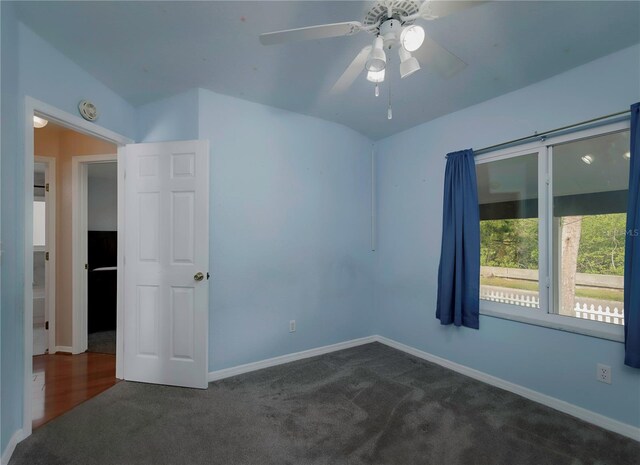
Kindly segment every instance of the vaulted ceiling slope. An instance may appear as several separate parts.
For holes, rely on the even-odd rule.
[[[640,42],[640,3],[606,1],[488,2],[437,20],[422,23],[428,35],[464,61],[468,65],[451,78],[444,79],[430,69],[429,63],[422,63],[422,70],[402,80],[397,70],[398,58],[393,54],[389,75],[377,99],[363,73],[348,91],[340,95],[331,95],[328,91],[357,53],[373,39],[370,34],[270,46],[261,45],[257,36],[263,32],[350,20],[361,21],[374,2],[276,1],[176,2],[20,2],[18,9],[20,20],[135,106],[197,87],[341,123],[375,140],[383,138],[435,118],[528,85]],[[388,121],[386,110],[390,85],[394,119]]]

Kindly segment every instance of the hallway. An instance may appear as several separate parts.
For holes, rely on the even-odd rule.
[[[85,353],[76,355],[58,354],[37,356],[33,357],[33,399],[32,410],[33,426],[34,430],[54,418],[59,416],[76,406],[115,385],[119,380],[115,378],[115,355],[95,353]]]

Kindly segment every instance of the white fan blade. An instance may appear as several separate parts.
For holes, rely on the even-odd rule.
[[[421,65],[426,69],[433,68],[439,75],[445,79],[449,78],[456,74],[467,66],[466,63],[433,40],[426,35],[424,41],[420,48],[413,52],[413,56],[417,58]]]
[[[345,22],[322,25],[265,33],[260,35],[260,42],[264,45],[273,45],[288,42],[317,39],[329,38],[333,37],[354,35],[362,29],[362,24],[358,22]]]
[[[371,51],[372,46],[367,46],[363,48],[349,65],[341,76],[331,89],[330,93],[334,94],[342,92],[348,89],[364,69],[366,61]]]
[[[426,19],[432,19],[441,18],[465,9],[467,9],[487,2],[485,1],[453,1],[425,0],[420,8],[419,15]]]

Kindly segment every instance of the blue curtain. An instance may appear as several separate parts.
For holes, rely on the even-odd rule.
[[[625,348],[625,364],[632,367],[640,368],[640,210],[640,102],[631,106],[631,147],[630,172],[627,213],[627,232],[625,246],[624,290]]]
[[[476,171],[473,151],[470,149],[448,154],[445,175],[441,256],[438,275],[438,291],[436,316],[443,325],[453,324],[478,329],[479,325],[480,240],[479,209],[477,188]]]

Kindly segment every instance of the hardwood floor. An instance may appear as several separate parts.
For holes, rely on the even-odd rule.
[[[64,355],[58,354],[33,356],[33,382],[32,425],[35,429],[76,406],[115,385],[119,380],[115,378],[115,355],[92,353],[85,353],[77,355]]]

